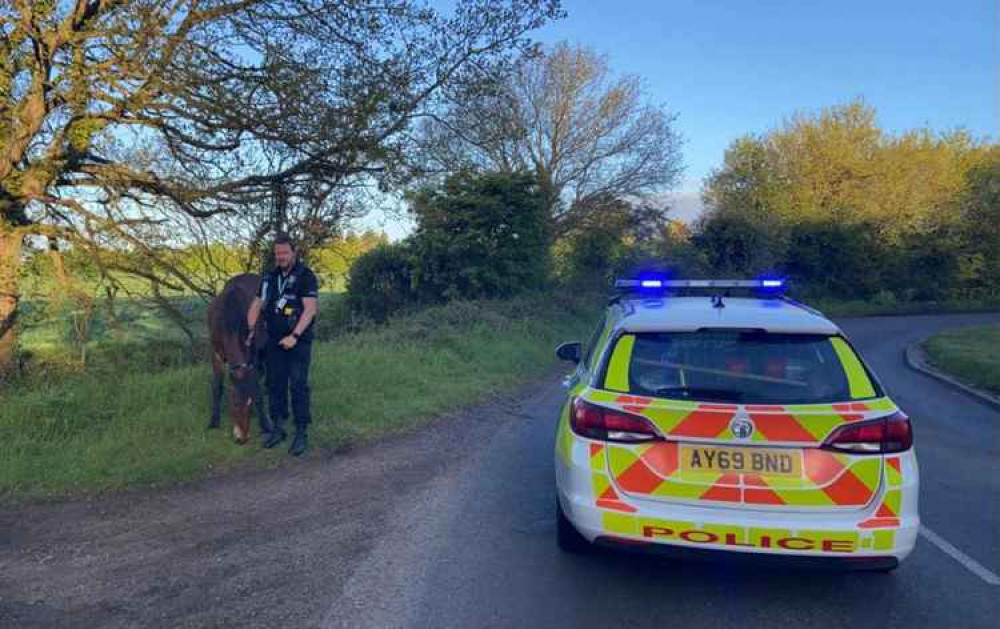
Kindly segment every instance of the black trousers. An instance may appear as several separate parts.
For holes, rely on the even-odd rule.
[[[283,349],[275,342],[269,343],[266,352],[266,375],[269,397],[269,405],[271,418],[276,428],[281,428],[288,416],[288,396],[291,395],[291,404],[296,426],[306,426],[311,422],[310,395],[308,380],[311,357],[311,341],[304,342],[300,341],[290,350]]]

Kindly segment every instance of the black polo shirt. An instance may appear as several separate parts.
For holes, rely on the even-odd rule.
[[[263,276],[258,295],[263,303],[263,311],[271,340],[276,342],[288,335],[294,330],[303,312],[303,298],[318,298],[318,282],[316,276],[301,260],[297,260],[286,276],[277,268]],[[310,342],[313,337],[315,317],[300,337],[300,342]]]

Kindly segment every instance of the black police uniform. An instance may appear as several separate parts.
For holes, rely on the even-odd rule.
[[[311,359],[314,319],[302,333],[294,347],[289,350],[280,347],[279,342],[294,330],[303,312],[303,298],[317,298],[318,284],[316,276],[305,264],[298,260],[287,275],[277,268],[262,278],[259,296],[262,301],[269,338],[266,348],[266,376],[269,395],[269,406],[275,434],[283,434],[283,424],[288,416],[288,394],[290,390],[292,408],[297,430],[303,433],[311,420],[308,375]]]

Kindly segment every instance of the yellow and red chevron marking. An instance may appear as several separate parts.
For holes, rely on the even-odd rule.
[[[596,505],[601,508],[609,509],[629,513],[635,513],[637,509],[622,501],[613,488],[609,486],[596,500]]]
[[[604,456],[604,445],[597,443],[590,443],[589,447],[590,461],[590,466],[592,470],[599,470],[603,471],[605,469]]]
[[[592,474],[592,483],[596,505],[601,508],[614,510],[629,513],[634,513],[636,509],[621,500],[605,472],[605,465],[604,444],[590,443],[589,448],[590,459]]]
[[[625,411],[636,414],[640,414],[645,407],[652,403],[653,399],[646,397],[627,395],[617,395],[617,400]]]
[[[675,439],[707,439],[723,441],[736,441],[728,428],[736,415],[748,416],[756,426],[751,438],[752,443],[819,444],[834,430],[843,424],[884,415],[896,409],[895,404],[886,397],[863,402],[803,405],[743,405],[693,402],[655,398],[592,389],[585,396],[589,401],[645,417],[655,424],[664,436]]]
[[[617,485],[628,494],[682,499],[767,505],[832,506],[864,506],[870,502],[877,488],[881,470],[881,461],[877,458],[866,458],[852,461],[849,456],[812,449],[804,450],[804,478],[765,478],[759,475],[684,471],[679,468],[679,443],[669,441],[637,446],[610,444],[601,451],[606,452],[608,468]]]
[[[858,524],[859,528],[892,528],[899,527],[903,493],[899,488],[902,484],[902,476],[900,458],[896,456],[886,458],[886,465],[887,491],[874,517],[868,519]]]
[[[744,482],[746,486],[744,493],[744,502],[748,504],[771,505],[786,505],[785,500],[771,489],[763,479],[758,475],[749,474],[744,476]]]
[[[701,404],[698,408],[689,413],[677,424],[669,429],[666,434],[673,437],[716,438],[727,430],[731,421],[738,411],[738,407],[734,405]]]

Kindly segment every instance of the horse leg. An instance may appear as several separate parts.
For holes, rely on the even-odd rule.
[[[253,383],[253,403],[256,407],[256,411],[258,418],[261,435],[265,438],[271,433],[273,428],[266,411],[264,402],[258,377],[255,372]]]
[[[212,397],[212,413],[208,428],[212,429],[220,427],[221,413],[221,401],[223,393],[224,383],[224,372],[225,366],[217,354],[213,354],[213,377],[211,393]]]

